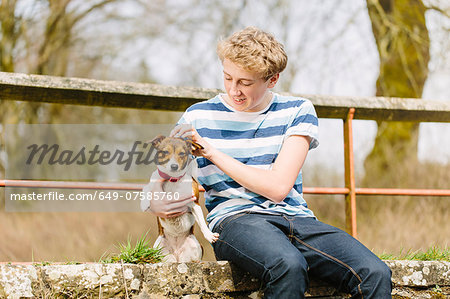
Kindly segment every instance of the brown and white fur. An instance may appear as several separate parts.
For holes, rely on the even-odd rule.
[[[165,218],[157,217],[159,231],[159,235],[153,247],[161,247],[166,262],[181,262],[200,261],[203,254],[203,249],[193,233],[193,224],[197,222],[206,240],[211,243],[217,240],[219,235],[210,231],[203,216],[203,213],[198,201],[199,196],[198,185],[194,179],[192,174],[196,169],[196,164],[193,168],[194,163],[191,158],[192,140],[172,137],[166,137],[159,135],[151,141],[157,152],[156,155],[157,170],[153,173],[148,184],[142,189],[145,193],[153,191],[152,184],[162,179],[164,180],[162,188],[166,195],[174,197],[175,193],[181,198],[187,198],[195,194],[196,198],[195,202],[188,204],[189,211],[179,216],[170,218]],[[141,209],[145,211],[149,209],[150,201],[141,201]]]

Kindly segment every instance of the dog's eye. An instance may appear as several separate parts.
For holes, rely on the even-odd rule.
[[[165,156],[169,154],[169,152],[167,151],[159,151],[158,154],[162,156]]]
[[[179,155],[181,157],[185,157],[186,155],[186,153],[182,152],[180,152]]]

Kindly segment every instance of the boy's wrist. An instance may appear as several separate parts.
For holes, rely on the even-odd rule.
[[[207,151],[205,152],[204,157],[212,162],[214,162],[214,158],[216,157],[219,152],[216,148],[212,147],[209,147]]]

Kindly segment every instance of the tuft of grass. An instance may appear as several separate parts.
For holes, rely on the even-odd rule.
[[[155,248],[151,247],[147,238],[148,231],[139,238],[134,246],[131,243],[131,239],[129,235],[128,239],[126,243],[120,243],[115,247],[119,250],[119,254],[113,255],[108,254],[105,258],[101,258],[101,263],[130,263],[134,264],[153,263],[157,263],[163,260],[164,256],[161,252],[161,248]]]
[[[423,251],[418,250],[416,251],[408,250],[404,253],[402,249],[399,254],[393,254],[383,253],[378,255],[381,259],[390,260],[409,260],[432,261],[450,261],[450,248],[446,247],[444,248],[440,248],[435,246]]]
[[[52,264],[51,262],[47,261],[44,261],[40,262],[32,262],[33,265],[38,266],[47,266]]]

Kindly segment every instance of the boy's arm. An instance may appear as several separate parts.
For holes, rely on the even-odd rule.
[[[294,135],[287,137],[284,142],[271,170],[266,170],[248,166],[214,148],[208,143],[192,128],[189,133],[194,141],[202,145],[203,149],[194,150],[194,154],[203,156],[209,160],[225,173],[242,186],[277,203],[282,202],[292,188],[296,180],[306,158],[309,149],[310,137],[306,136]]]
[[[306,158],[309,147],[309,137],[303,136],[297,136],[293,135],[286,139],[278,156],[273,165],[272,169],[268,170],[261,169],[248,166],[229,156],[215,149],[211,151],[207,158],[228,175],[241,185],[251,191],[261,195],[277,203],[283,201],[291,190],[296,180]]]

